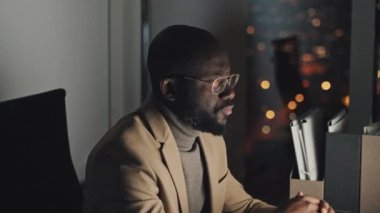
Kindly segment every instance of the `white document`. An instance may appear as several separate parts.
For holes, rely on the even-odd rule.
[[[328,132],[333,133],[340,132],[344,132],[347,128],[347,123],[348,117],[347,110],[344,109],[342,110],[330,120],[329,120],[327,124],[328,128]]]
[[[324,137],[325,133],[323,128],[322,117],[320,110],[314,109],[305,115],[300,121],[302,127],[304,138],[305,147],[306,155],[306,165],[307,171],[306,169],[307,174],[306,174],[309,178],[309,180],[318,180],[319,172],[318,168],[319,168],[318,158],[321,147],[320,147],[324,142]]]
[[[325,134],[322,121],[322,115],[320,109],[314,109],[309,111],[296,120],[293,120],[290,125],[295,151],[296,159],[301,180],[318,180],[319,174],[319,158],[321,149],[324,142],[324,136]]]
[[[375,122],[375,123],[365,126],[363,132],[364,134],[373,135],[380,135],[380,122]]]
[[[306,160],[305,159],[305,153],[302,130],[300,125],[299,124],[298,120],[293,120],[290,124],[291,132],[293,140],[293,143],[295,151],[296,159],[298,170],[300,180],[305,180],[307,179],[305,173],[306,169],[305,164]]]

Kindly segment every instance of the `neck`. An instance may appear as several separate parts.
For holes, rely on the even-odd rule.
[[[170,128],[177,143],[179,150],[184,151],[189,151],[193,148],[195,139],[199,136],[200,132],[196,130],[193,129],[190,125],[186,124],[171,110],[163,104],[162,103],[158,103],[158,105],[163,114],[167,120]]]

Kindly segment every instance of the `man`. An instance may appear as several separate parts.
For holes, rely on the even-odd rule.
[[[224,140],[222,136],[226,131],[227,121],[233,110],[234,88],[239,79],[239,74],[231,74],[228,55],[209,32],[195,27],[176,25],[167,28],[158,34],[150,45],[148,57],[148,68],[150,73],[153,93],[151,98],[138,110],[120,120],[101,140],[92,151],[88,159],[84,193],[84,210],[89,213],[102,212],[108,213],[119,212],[260,212],[334,212],[326,202],[300,194],[291,200],[280,209],[253,198],[245,192],[240,183],[233,177],[228,168]]]

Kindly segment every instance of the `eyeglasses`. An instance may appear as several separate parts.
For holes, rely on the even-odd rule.
[[[232,74],[232,75],[221,77],[211,80],[206,80],[195,78],[189,76],[181,75],[171,75],[174,77],[179,77],[190,80],[194,80],[204,82],[211,84],[212,84],[211,90],[212,94],[216,94],[215,95],[222,93],[226,89],[227,85],[231,88],[234,88],[238,82],[240,75],[238,74]]]

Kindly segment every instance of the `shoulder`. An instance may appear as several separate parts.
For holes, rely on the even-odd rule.
[[[147,158],[146,153],[158,150],[160,145],[154,138],[146,125],[142,120],[138,113],[133,113],[124,117],[118,121],[116,125],[111,128],[96,145],[89,155],[88,161],[94,161],[105,158],[120,161],[130,160],[132,158]]]

